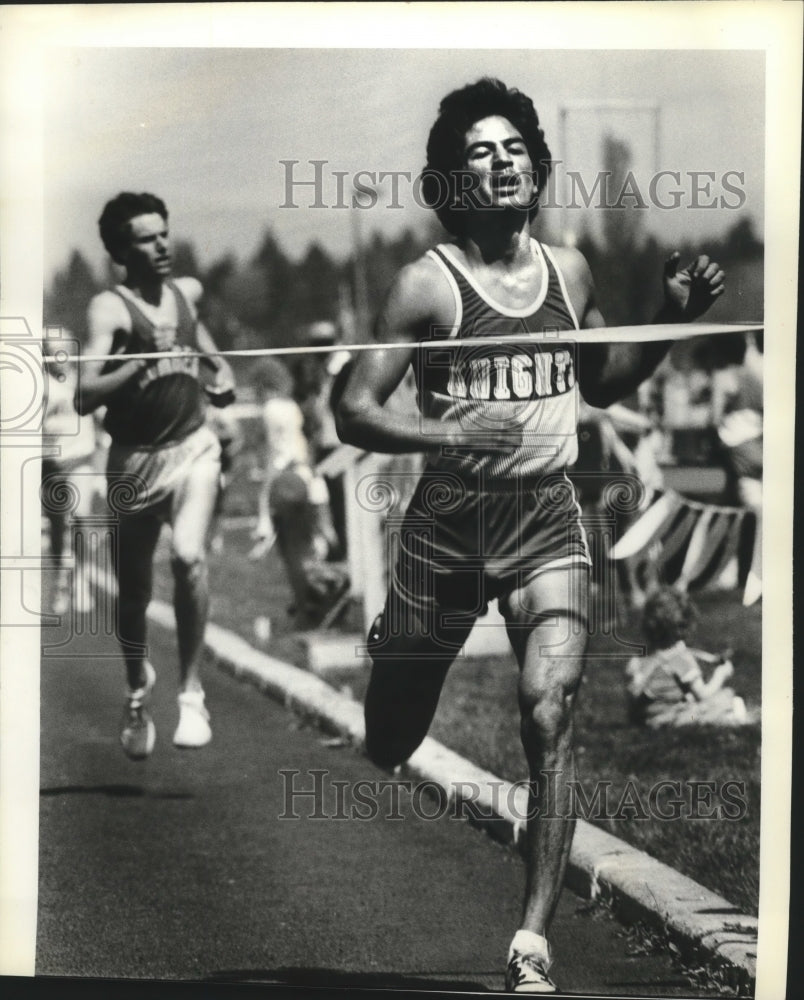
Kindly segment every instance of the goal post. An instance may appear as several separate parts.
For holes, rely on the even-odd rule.
[[[599,125],[601,120],[611,121],[612,125],[619,119],[621,124],[617,135],[625,140],[632,142],[639,137],[633,120],[623,127],[622,123],[624,116],[637,116],[649,122],[650,135],[648,156],[651,170],[656,174],[660,170],[662,134],[662,105],[655,101],[626,98],[601,99],[590,98],[566,101],[558,106],[558,155],[557,164],[563,165],[563,183],[559,184],[558,196],[560,237],[562,243],[572,245],[577,241],[578,234],[569,224],[568,162],[570,143],[570,116],[597,115]],[[602,167],[601,152],[593,156]]]

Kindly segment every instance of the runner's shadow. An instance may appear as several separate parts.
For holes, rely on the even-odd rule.
[[[246,969],[222,970],[209,974],[204,980],[211,982],[264,982],[274,985],[286,985],[294,987],[345,989],[344,988],[450,991],[473,992],[491,992],[485,985],[472,981],[460,979],[456,973],[442,972],[423,975],[375,972],[350,972],[342,970],[288,967],[272,969]]]
[[[187,792],[157,791],[146,789],[141,786],[125,784],[107,784],[95,786],[75,785],[59,786],[40,789],[40,797],[47,797],[72,794],[103,795],[113,798],[144,797],[159,799],[191,799],[195,796]]]

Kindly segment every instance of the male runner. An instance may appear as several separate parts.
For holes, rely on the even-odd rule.
[[[204,746],[212,737],[199,671],[208,607],[206,547],[219,484],[220,445],[205,421],[206,400],[200,377],[199,359],[188,352],[216,352],[215,342],[196,315],[202,287],[194,277],[172,280],[167,208],[155,195],[124,192],[106,204],[99,221],[101,240],[114,261],[126,269],[123,283],[94,297],[88,307],[89,353],[121,355],[159,351],[165,355],[157,360],[132,359],[85,365],[75,404],[81,414],[106,405],[105,427],[112,439],[107,468],[109,505],[119,516],[115,561],[119,593],[119,638],[125,660],[128,683],[121,743],[130,758],[143,759],[153,751],[156,730],[146,707],[157,675],[146,657],[146,609],[151,597],[153,556],[163,522],[172,525],[172,563],[179,658],[179,722],[173,738],[174,745],[187,748]],[[204,358],[204,363],[216,370],[214,388],[222,394],[234,386],[231,370],[222,358]]]
[[[606,406],[634,389],[657,365],[670,345],[597,345],[579,348],[541,332],[603,327],[587,262],[576,249],[543,246],[530,237],[529,224],[550,171],[550,156],[531,99],[495,80],[485,79],[446,96],[429,137],[422,192],[455,241],[435,248],[400,272],[379,315],[375,333],[379,342],[409,341],[410,351],[364,352],[356,363],[337,414],[341,439],[363,448],[392,453],[427,451],[429,460],[406,515],[386,606],[368,636],[373,665],[365,706],[367,750],[376,763],[391,768],[409,757],[427,733],[447,671],[489,599],[497,597],[520,669],[521,736],[531,776],[524,913],[509,952],[505,987],[516,992],[553,993],[547,933],[560,893],[574,826],[571,819],[538,818],[553,772],[555,815],[569,815],[569,781],[574,780],[573,705],[580,681],[586,644],[588,551],[575,498],[564,471],[576,459],[578,392],[593,406]],[[656,322],[685,321],[700,316],[724,289],[722,270],[703,255],[681,271],[675,253],[664,268],[665,304]],[[421,415],[388,414],[383,405],[412,363],[417,378]],[[416,350],[417,342],[453,336],[477,340],[477,347]],[[533,332],[533,344],[483,347],[483,337]]]

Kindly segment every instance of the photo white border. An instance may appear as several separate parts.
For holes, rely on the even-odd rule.
[[[641,3],[347,4],[209,4],[0,6],[0,124],[2,128],[0,190],[15,193],[0,208],[0,317],[24,316],[35,336],[42,323],[43,170],[47,155],[42,134],[42,73],[49,46],[432,48],[522,48],[526,39],[537,49],[762,49],[766,55],[766,75],[765,348],[767,383],[764,540],[762,814],[757,998],[784,996],[788,926],[789,861],[782,831],[790,829],[790,765],[792,749],[792,491],[794,440],[796,306],[800,167],[802,5],[768,0],[764,2]],[[34,971],[38,848],[39,690],[33,665],[39,661],[38,629],[6,629],[3,634],[0,697],[0,844],[1,848],[0,975],[30,975]],[[19,501],[2,489],[2,553],[13,553]],[[4,414],[15,404],[9,373],[3,370]],[[8,461],[2,463],[3,486],[15,481]],[[0,593],[5,609],[11,596]]]

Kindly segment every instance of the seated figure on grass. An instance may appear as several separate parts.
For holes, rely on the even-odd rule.
[[[686,593],[666,585],[655,590],[646,601],[642,621],[643,632],[648,648],[647,656],[631,658],[626,667],[626,691],[629,721],[652,728],[698,725],[735,726],[751,722],[744,702],[726,682],[733,676],[734,668],[729,653],[715,654],[689,648],[685,643],[697,617],[695,608]],[[715,666],[708,680],[704,679],[702,666]]]

